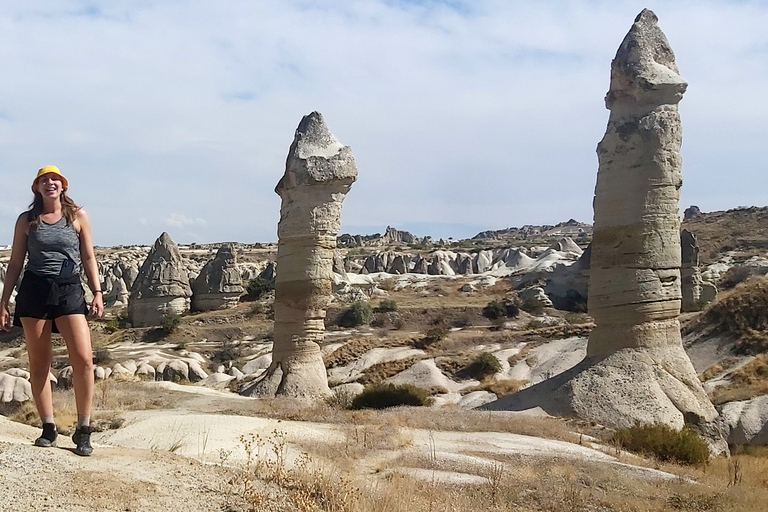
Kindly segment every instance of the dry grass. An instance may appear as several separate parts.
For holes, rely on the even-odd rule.
[[[630,467],[585,461],[573,461],[498,454],[484,463],[465,462],[443,458],[438,452],[420,453],[406,452],[395,458],[384,458],[376,465],[361,471],[354,461],[382,450],[396,450],[408,446],[408,439],[391,435],[384,438],[366,437],[370,431],[350,426],[344,443],[321,452],[311,445],[302,446],[311,453],[303,456],[295,467],[289,469],[280,463],[249,462],[244,473],[233,482],[237,485],[250,480],[243,488],[261,489],[272,485],[289,506],[282,510],[354,512],[457,511],[476,512],[485,511],[610,512],[694,512],[760,512],[768,509],[768,459],[760,455],[740,454],[729,459],[719,458],[703,468],[687,468],[670,464],[658,465],[660,469],[678,476],[666,479],[652,478]],[[410,468],[480,477],[480,484],[443,483],[437,474],[427,481],[410,475]],[[247,495],[255,510],[272,510],[264,490]],[[281,444],[279,436],[262,442],[262,448],[279,453]],[[489,453],[466,453],[486,459]]]
[[[740,208],[724,211],[705,213],[695,218],[684,221],[681,227],[696,234],[700,248],[700,259],[703,264],[707,264],[717,259],[722,252],[734,250],[743,252],[749,255],[762,248],[762,253],[768,246],[768,208]]]
[[[687,327],[687,331],[701,331],[730,332],[739,337],[735,349],[738,353],[753,354],[768,351],[768,295],[768,279],[763,278],[752,278],[739,285],[711,306],[699,317],[698,321]]]
[[[735,371],[729,374],[730,384],[718,387],[714,392],[712,398],[713,403],[719,405],[730,401],[741,400],[747,400],[763,394],[768,394],[768,354],[759,354],[754,360]]]
[[[137,382],[109,379],[95,383],[93,408],[91,418],[93,428],[97,431],[113,428],[119,428],[122,424],[121,413],[131,410],[144,410],[170,406],[169,395],[161,390],[154,390]],[[54,418],[59,432],[67,433],[71,431],[77,422],[77,414],[73,390],[54,389],[53,394]],[[8,415],[11,420],[30,425],[40,427],[41,422],[35,406],[31,400],[22,404]]]
[[[499,398],[516,392],[528,384],[529,380],[518,380],[514,379],[506,380],[496,380],[492,378],[484,380],[477,386],[468,391],[487,391],[496,394]]]

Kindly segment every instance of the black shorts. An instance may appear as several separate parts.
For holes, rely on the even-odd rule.
[[[19,287],[16,299],[14,325],[21,327],[21,318],[27,317],[39,319],[54,320],[61,316],[77,314],[88,315],[88,306],[85,301],[83,288],[79,281],[75,283],[58,284],[58,301],[54,304],[49,304],[50,281],[30,273],[26,272]],[[59,333],[55,320],[52,324],[52,332]]]

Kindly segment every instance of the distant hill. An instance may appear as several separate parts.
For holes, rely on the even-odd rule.
[[[471,238],[474,240],[493,240],[516,239],[523,239],[535,236],[568,236],[574,238],[582,236],[591,236],[592,232],[592,225],[571,219],[555,225],[525,225],[519,228],[515,227],[510,227],[505,229],[484,231],[479,233]]]
[[[719,255],[727,251],[735,251],[747,253],[765,252],[768,248],[768,207],[743,207],[724,211],[719,211],[699,214],[683,221],[682,226],[696,235],[700,249],[700,259],[703,264],[710,263],[718,259]]]

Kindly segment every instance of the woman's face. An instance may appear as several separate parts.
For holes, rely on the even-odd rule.
[[[55,173],[47,173],[37,179],[36,186],[37,191],[45,198],[57,199],[63,190],[63,184],[59,175]]]

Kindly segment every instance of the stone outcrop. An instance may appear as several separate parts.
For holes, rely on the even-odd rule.
[[[560,414],[572,414],[615,427],[628,427],[635,424],[660,422],[680,429],[686,423],[695,425],[712,442],[713,452],[727,449],[716,424],[717,412],[710,402],[682,345],[678,316],[681,308],[679,191],[682,184],[680,147],[682,136],[677,104],[688,86],[679,74],[670,45],[657,25],[657,17],[650,10],[641,11],[612,61],[611,85],[605,103],[611,111],[606,134],[598,146],[599,168],[594,202],[595,220],[590,262],[589,312],[597,324],[590,335],[586,357],[580,364],[554,378],[487,406],[496,409],[515,409],[539,406]]]
[[[701,211],[699,207],[695,205],[692,205],[684,211],[684,220],[687,220],[692,219],[701,215]]]
[[[224,244],[219,248],[214,259],[206,263],[192,285],[191,310],[196,311],[205,311],[223,309],[236,306],[244,290],[242,284],[241,276],[237,266],[237,261],[235,249],[231,244]]]
[[[702,306],[702,280],[699,267],[699,246],[695,235],[687,230],[683,229],[681,233],[681,279],[682,311],[686,312],[699,311]]]
[[[318,342],[323,340],[325,311],[332,291],[332,269],[343,199],[357,177],[357,168],[350,148],[341,144],[325,125],[321,114],[314,112],[303,118],[298,127],[287,158],[285,173],[275,189],[282,199],[278,236],[277,274],[275,285],[275,316],[273,362],[260,380],[242,390],[242,394],[267,396],[276,394],[292,396],[318,396],[330,393],[326,372]]]
[[[129,301],[129,319],[131,324],[136,327],[159,325],[165,315],[172,314],[181,314],[187,311],[192,293],[187,272],[184,268],[178,246],[165,231],[156,241],[140,269],[138,275],[133,284]]]

